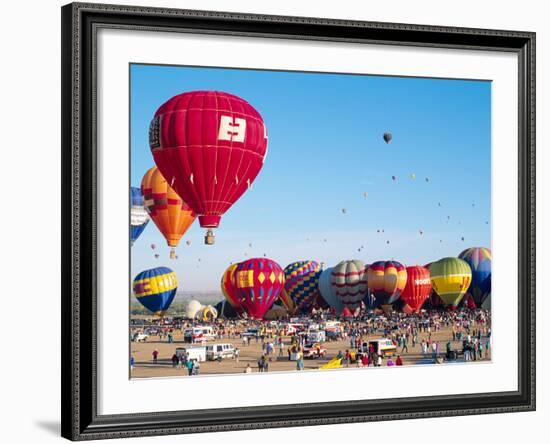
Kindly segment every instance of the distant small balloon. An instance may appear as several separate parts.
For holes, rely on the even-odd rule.
[[[413,172],[410,176],[412,180],[415,180],[416,178],[416,174],[414,173]]]
[[[326,238],[322,241],[327,242],[327,239]]]
[[[154,254],[155,258],[159,258],[159,254],[155,254],[155,256]]]
[[[426,177],[425,180],[427,182],[431,181],[430,180],[429,177]]]
[[[252,243],[249,243],[249,247],[252,248]]]
[[[464,241],[466,239],[463,237],[461,237],[461,240]]]
[[[363,195],[366,199],[368,196],[368,192],[364,192]]]
[[[385,132],[383,135],[383,140],[388,144],[390,143],[393,137],[391,133],[389,132]]]
[[[389,239],[388,241],[386,241],[387,244],[391,244],[390,243]]]
[[[155,244],[151,244],[150,247],[152,247],[150,248],[154,250],[156,247],[156,245]]]
[[[186,243],[188,246],[191,245],[191,241],[189,240],[187,240]]]
[[[441,203],[438,203],[438,207],[441,207]]]
[[[395,181],[396,180],[396,176],[394,175],[392,175],[392,180]]]
[[[344,208],[341,210],[343,214],[346,214],[347,212],[348,211]]]
[[[422,235],[423,235],[423,231],[421,230],[419,230],[419,234]]]

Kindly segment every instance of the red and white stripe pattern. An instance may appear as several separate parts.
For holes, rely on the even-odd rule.
[[[367,268],[363,262],[359,260],[347,260],[341,262],[333,268],[331,275],[331,284],[337,297],[341,300],[342,303],[352,311],[361,306],[361,302],[364,300],[368,293],[367,276]]]

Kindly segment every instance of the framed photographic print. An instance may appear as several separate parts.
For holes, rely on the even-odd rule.
[[[522,411],[535,409],[535,34],[526,32],[443,27],[75,3],[62,7],[62,156],[63,162],[62,435],[77,440]]]

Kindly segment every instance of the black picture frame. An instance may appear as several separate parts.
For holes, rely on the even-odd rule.
[[[535,410],[535,33],[525,32],[295,17],[274,16],[78,3],[62,7],[62,98],[62,430],[62,436],[72,440],[95,439],[325,424],[526,411]],[[517,54],[519,69],[519,137],[518,141],[519,175],[519,194],[518,343],[518,391],[374,400],[215,409],[101,416],[97,415],[96,346],[96,210],[96,119],[95,46],[96,32],[100,27],[253,36],[361,43],[368,43],[511,52]]]

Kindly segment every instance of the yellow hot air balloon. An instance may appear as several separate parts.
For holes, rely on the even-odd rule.
[[[151,218],[159,230],[163,235],[171,248],[170,257],[175,258],[175,248],[184,234],[195,220],[196,216],[190,208],[169,185],[155,165],[146,172],[142,180],[141,187],[144,198],[146,208]]]
[[[433,263],[429,266],[431,282],[434,290],[441,299],[445,305],[455,309],[462,299],[469,287],[472,279],[472,272],[470,267],[466,261],[455,257],[447,257]]]

